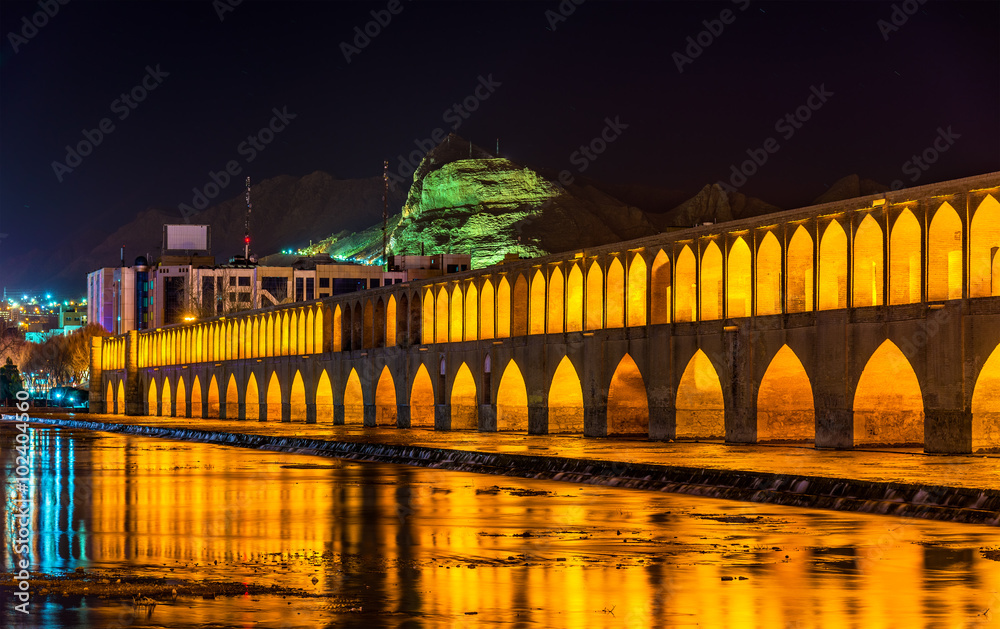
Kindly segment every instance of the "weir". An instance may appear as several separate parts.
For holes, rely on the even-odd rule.
[[[1000,450],[1000,175],[1000,172],[686,230],[343,295],[94,340],[91,357],[91,411],[97,413],[363,425],[385,427],[579,434],[591,437],[640,436],[653,440],[718,439],[729,443],[802,442],[825,448],[920,446],[931,454]]]

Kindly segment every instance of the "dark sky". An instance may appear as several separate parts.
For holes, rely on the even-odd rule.
[[[378,176],[385,158],[398,171],[399,158],[436,129],[450,127],[455,116],[445,111],[469,97],[475,108],[455,131],[489,149],[499,136],[501,154],[529,164],[577,173],[584,162],[572,153],[601,135],[609,118],[627,126],[587,167],[585,175],[607,181],[694,190],[730,175],[730,168],[773,137],[777,150],[739,190],[787,208],[807,204],[840,177],[853,172],[884,183],[923,184],[1000,169],[1000,4],[993,2],[776,2],[475,2],[376,3],[215,1],[157,2],[69,2],[52,17],[41,15],[38,2],[0,2],[0,227],[0,281],[26,251],[76,237],[83,225],[107,234],[149,206],[176,208],[233,159],[241,166],[240,180],[229,184],[216,201],[241,194],[242,177],[264,178],[323,170],[342,178]],[[114,127],[71,172],[52,167],[104,120]],[[252,160],[240,144],[270,123],[275,108],[295,115]],[[392,19],[347,62],[342,48],[373,20],[371,10]],[[934,145],[940,129],[948,133],[947,149],[925,171],[906,161]],[[153,88],[131,109],[115,100],[144,81]],[[797,126],[775,125],[821,91]],[[688,37],[708,44],[678,70],[678,55],[690,48]],[[495,85],[483,100],[473,98],[482,77]]]

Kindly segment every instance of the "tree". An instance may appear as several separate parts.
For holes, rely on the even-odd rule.
[[[12,406],[17,402],[16,394],[23,389],[23,382],[17,366],[8,356],[5,364],[0,369],[0,402],[5,406]]]
[[[91,323],[67,336],[53,336],[41,344],[30,344],[31,348],[27,359],[24,363],[25,372],[42,373],[50,375],[56,386],[67,385],[85,387],[89,386],[91,339],[95,336],[110,336],[100,325]]]

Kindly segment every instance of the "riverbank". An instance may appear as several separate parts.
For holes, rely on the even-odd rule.
[[[931,456],[909,451],[838,452],[783,446],[734,446],[723,444],[666,444],[654,442],[488,433],[436,433],[432,431],[188,419],[176,418],[33,414],[31,421],[65,427],[365,461],[675,493],[743,501],[1000,526],[1000,494],[996,482],[1000,475],[1000,458],[987,456]]]

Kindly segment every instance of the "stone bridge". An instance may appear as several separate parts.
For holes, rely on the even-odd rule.
[[[717,439],[730,443],[805,442],[819,447],[922,446],[926,452],[961,453],[1000,450],[1000,172],[685,230],[595,248],[511,262],[468,272],[113,337],[93,339],[90,412],[363,425],[375,427],[634,436],[656,440]]]

